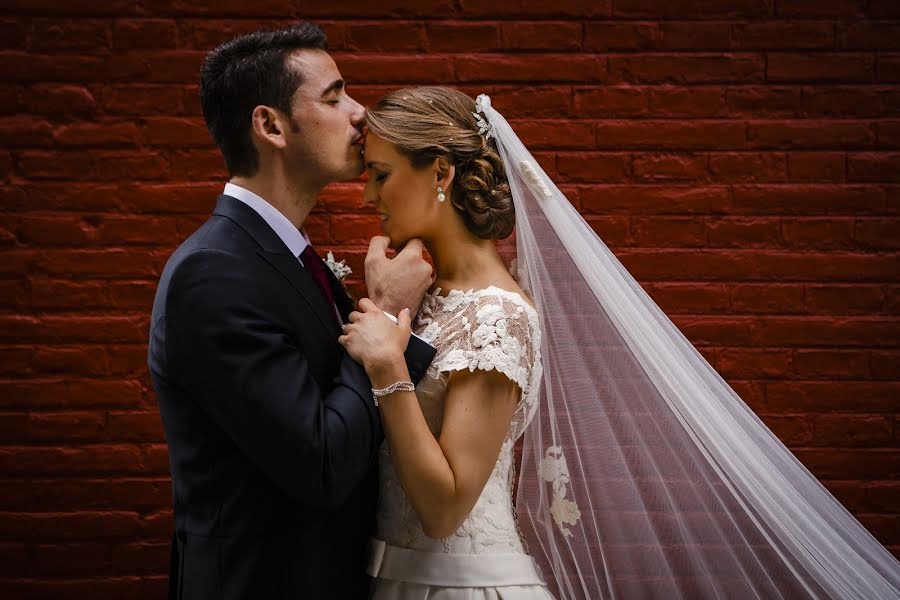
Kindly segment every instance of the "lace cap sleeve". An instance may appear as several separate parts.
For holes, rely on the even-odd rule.
[[[518,294],[498,290],[448,296],[442,308],[447,319],[441,328],[438,353],[431,367],[438,372],[447,372],[463,370],[497,370],[519,385],[524,395],[528,390],[540,343],[537,314]]]

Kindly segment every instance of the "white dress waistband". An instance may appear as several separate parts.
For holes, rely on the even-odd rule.
[[[532,558],[526,554],[450,554],[426,552],[398,547],[373,538],[370,542],[367,572],[370,576],[385,579],[445,587],[495,587],[519,585],[545,585]]]

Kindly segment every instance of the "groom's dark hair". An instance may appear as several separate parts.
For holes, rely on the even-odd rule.
[[[209,131],[222,153],[230,176],[253,176],[259,168],[259,156],[251,141],[251,115],[257,105],[274,107],[291,117],[291,99],[303,81],[303,74],[286,65],[286,58],[294,51],[304,49],[327,49],[327,36],[321,28],[311,23],[302,23],[274,31],[257,31],[240,36],[215,48],[206,56],[201,68],[200,95],[202,110]]]

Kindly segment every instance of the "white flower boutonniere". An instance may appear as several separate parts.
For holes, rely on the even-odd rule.
[[[350,267],[346,265],[344,260],[338,261],[334,258],[333,253],[329,250],[327,257],[324,261],[325,263],[339,281],[343,282],[343,281],[352,271]]]

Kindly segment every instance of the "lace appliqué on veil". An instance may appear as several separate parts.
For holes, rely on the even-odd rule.
[[[566,498],[568,491],[567,485],[571,480],[563,451],[560,446],[552,446],[547,448],[545,456],[541,459],[540,470],[543,481],[551,482],[554,495],[550,508],[551,515],[562,533],[566,537],[572,537],[572,532],[565,525],[575,525],[582,515],[576,503]]]

